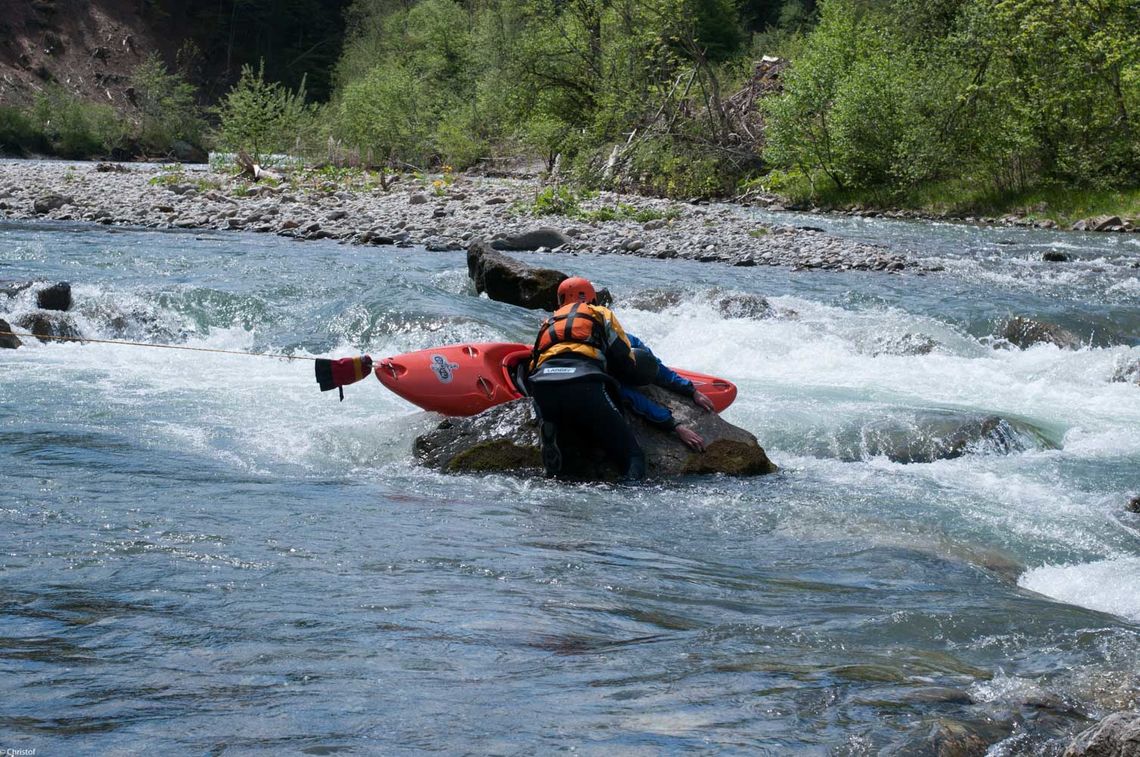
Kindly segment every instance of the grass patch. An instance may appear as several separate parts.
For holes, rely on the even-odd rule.
[[[531,206],[518,208],[522,212],[526,212],[534,216],[559,215],[572,219],[585,222],[629,221],[645,223],[656,220],[672,220],[680,216],[680,209],[670,208],[664,211],[653,208],[639,208],[631,204],[620,202],[590,210],[582,209],[581,203],[597,198],[597,193],[589,191],[576,191],[564,186],[558,187],[547,187],[537,193]]]

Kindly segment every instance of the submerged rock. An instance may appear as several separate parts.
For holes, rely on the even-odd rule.
[[[415,443],[415,454],[421,465],[448,472],[520,472],[534,475],[541,473],[540,441],[532,402],[527,398],[494,407],[477,416],[446,419],[436,429],[418,437]],[[715,414],[706,413],[680,397],[654,387],[646,391],[656,400],[670,406],[679,422],[693,428],[705,439],[707,447],[704,453],[693,452],[674,435],[652,427],[635,418],[630,418],[630,426],[646,454],[648,474],[653,479],[687,474],[718,473],[743,476],[768,474],[777,470],[752,434],[728,423]],[[604,457],[595,442],[586,439],[563,445],[565,478],[588,480],[615,480],[619,473]]]
[[[1115,367],[1110,381],[1124,383],[1134,383],[1140,385],[1140,360],[1136,360],[1131,362],[1119,362]]]
[[[481,241],[468,247],[467,256],[468,273],[479,293],[486,292],[491,299],[533,309],[551,310],[556,307],[558,285],[568,277],[560,271],[529,266],[492,249]]]
[[[938,343],[932,338],[924,334],[907,332],[901,336],[880,336],[875,339],[870,351],[871,356],[889,355],[914,356],[930,354],[938,347]]]
[[[898,416],[850,424],[839,431],[833,439],[820,445],[816,450],[817,455],[836,457],[841,460],[851,462],[883,457],[898,463],[924,463],[960,457],[967,454],[1010,454],[1034,449],[1051,448],[1055,446],[1038,430],[1024,423],[989,414],[934,410],[921,410],[908,417]]]
[[[1137,757],[1140,753],[1140,711],[1116,713],[1105,718],[1076,737],[1064,752],[1064,757]]]
[[[1063,349],[1078,349],[1081,345],[1081,340],[1070,331],[1058,325],[1046,322],[1038,321],[1020,316],[1015,316],[1006,321],[1001,330],[999,336],[1015,346],[1025,349],[1035,344],[1042,343],[1052,344]]]
[[[755,294],[739,292],[729,292],[716,296],[716,304],[718,309],[723,317],[734,319],[761,319],[775,316],[775,311],[765,298]]]
[[[678,290],[658,289],[650,289],[637,292],[619,301],[620,306],[651,312],[661,312],[666,309],[679,305],[684,298],[684,293]]]
[[[36,336],[42,342],[63,341],[81,338],[81,334],[70,316],[52,312],[40,312],[27,313],[17,321],[17,325]]]

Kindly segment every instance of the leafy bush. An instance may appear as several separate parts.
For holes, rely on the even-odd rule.
[[[50,151],[62,157],[79,159],[112,155],[126,149],[130,141],[129,126],[109,105],[84,101],[58,87],[51,87],[39,96],[32,111],[36,125],[41,131]]]

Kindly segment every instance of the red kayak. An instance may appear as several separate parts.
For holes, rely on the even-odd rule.
[[[522,343],[476,343],[454,345],[408,353],[380,360],[375,367],[375,374],[382,384],[401,397],[423,409],[451,416],[475,415],[491,407],[523,396],[518,389],[518,374],[524,371],[532,349]],[[738,389],[731,382],[710,375],[673,368],[675,372],[693,382],[696,387],[710,399],[717,412],[721,412],[734,401]]]

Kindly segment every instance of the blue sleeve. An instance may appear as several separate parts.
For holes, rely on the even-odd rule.
[[[651,424],[664,430],[672,431],[677,425],[670,409],[658,403],[636,389],[623,385],[620,390],[623,399],[632,412]]]
[[[654,383],[656,385],[687,397],[692,397],[695,389],[691,381],[677,374],[658,359],[659,368]],[[641,348],[653,354],[650,348],[633,334],[626,332],[632,348]]]

